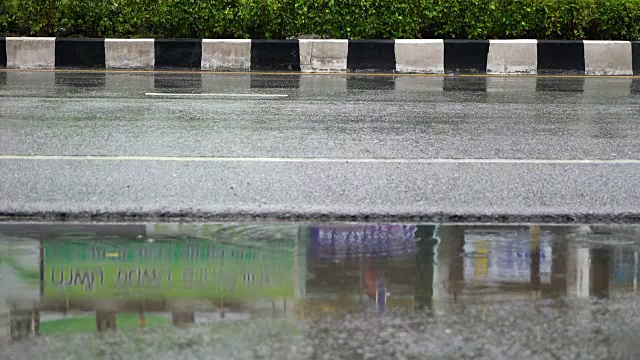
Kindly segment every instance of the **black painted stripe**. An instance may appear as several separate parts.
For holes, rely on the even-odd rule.
[[[156,39],[154,44],[155,62],[155,69],[200,69],[202,56],[202,39]]]
[[[396,68],[395,49],[395,40],[349,40],[348,45],[347,67],[348,71],[358,72],[359,71],[386,72],[394,72]]]
[[[633,74],[636,75],[640,75],[640,42],[633,42],[631,43],[632,47],[632,62]]]
[[[7,60],[6,43],[6,38],[4,37],[0,37],[0,68],[6,68],[7,64]]]
[[[487,61],[490,44],[488,40],[450,40],[444,39],[444,67],[445,73],[472,74],[485,74],[487,70]]]
[[[395,90],[395,77],[382,77],[360,76],[348,76],[346,85],[348,90],[376,90],[391,91]]]
[[[584,41],[546,40],[539,40],[537,47],[537,70],[538,74],[585,74],[585,68]]]
[[[105,63],[105,54],[104,39],[92,39],[88,38],[84,39],[56,38],[55,43],[55,68],[79,68],[83,69],[96,68],[106,68]]]
[[[300,53],[298,40],[294,39],[287,40],[251,40],[251,70],[273,70],[296,71],[300,71]]]

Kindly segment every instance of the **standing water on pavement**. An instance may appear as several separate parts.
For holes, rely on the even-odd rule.
[[[77,225],[0,223],[0,359],[177,358],[357,359],[424,358],[479,359],[566,359],[639,358],[635,344],[640,340],[640,310],[637,299],[640,259],[640,227],[604,226],[554,226],[520,225],[508,226],[381,224],[107,224]]]

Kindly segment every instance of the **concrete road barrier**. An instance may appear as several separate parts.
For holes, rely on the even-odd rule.
[[[288,71],[300,71],[300,53],[298,40],[252,40],[251,45],[251,70]]]
[[[632,52],[631,43],[626,41],[584,41],[585,71],[586,75],[633,75]]]
[[[105,39],[98,39],[84,38],[80,39],[62,38],[55,38],[55,68],[94,69],[106,69],[105,56]]]
[[[155,69],[200,69],[202,56],[202,39],[156,39],[154,44],[155,56]]]
[[[0,68],[64,68],[81,69],[85,68],[106,69],[181,69],[225,71],[351,72],[425,73],[430,74],[511,74],[640,75],[640,42],[612,41],[504,40],[442,40],[438,39],[420,40],[407,39],[387,40],[324,40],[298,39],[276,40],[178,39],[76,39],[54,38],[0,38]]]
[[[300,63],[301,71],[306,72],[339,72],[347,70],[348,40],[310,40],[299,40],[300,56]]]
[[[8,37],[6,41],[7,68],[28,68],[53,69],[55,66],[55,38],[39,37],[32,38],[12,37]]]
[[[486,73],[487,67],[487,60],[489,48],[489,40],[444,40],[444,67],[445,73],[456,74],[482,74]]]
[[[350,40],[349,44],[347,60],[347,67],[349,71],[356,72],[392,72],[396,70],[395,47],[395,40]]]
[[[487,73],[492,74],[536,74],[537,70],[537,40],[490,40],[490,43],[487,62]]]
[[[213,70],[246,71],[250,70],[251,64],[251,40],[219,40],[203,39],[202,44],[202,49],[201,70]]]
[[[6,68],[7,64],[7,51],[6,53],[7,48],[6,44],[6,40],[4,37],[0,37],[0,68]]]
[[[584,41],[539,40],[537,46],[537,59],[538,63],[537,70],[537,74],[585,74],[584,47]]]
[[[153,69],[155,64],[154,39],[105,39],[105,63],[107,69]]]
[[[640,75],[640,42],[633,42],[631,43],[632,49],[632,61],[633,71],[634,75]]]
[[[444,73],[444,41],[439,39],[427,40],[421,40],[397,39],[395,43],[396,71],[400,73],[427,73],[440,74]]]

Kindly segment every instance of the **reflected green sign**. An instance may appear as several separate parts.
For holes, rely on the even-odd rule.
[[[278,241],[273,243],[265,242],[259,246],[216,243],[209,239],[182,238],[174,240],[148,242],[142,241],[76,241],[72,242],[56,241],[44,241],[44,296],[46,300],[91,298],[110,299],[181,299],[192,298],[218,300],[222,299],[241,300],[265,297],[270,298],[292,297],[295,292],[295,240]]]

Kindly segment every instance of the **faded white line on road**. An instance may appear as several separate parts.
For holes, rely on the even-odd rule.
[[[244,94],[222,93],[145,93],[145,96],[150,97],[180,98],[191,97],[220,97],[243,98],[285,98],[289,96],[286,94]]]
[[[196,156],[192,157],[180,156],[115,156],[81,155],[77,156],[71,155],[0,155],[0,160],[51,160],[74,161],[146,161],[191,162],[264,162],[287,163],[376,163],[403,164],[631,164],[640,165],[640,159],[454,159],[412,159],[390,158],[315,158],[293,157],[288,158],[282,157],[218,157]]]

